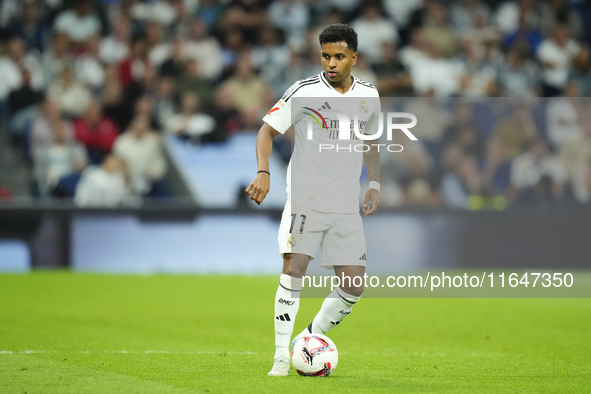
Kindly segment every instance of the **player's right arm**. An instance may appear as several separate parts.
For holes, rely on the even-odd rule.
[[[245,191],[253,201],[260,205],[270,190],[270,184],[269,165],[272,149],[272,139],[279,134],[284,134],[290,127],[292,123],[291,114],[291,103],[286,93],[266,115],[263,119],[263,125],[259,131],[256,142],[256,152],[258,167],[257,176]],[[299,82],[290,87],[289,92],[297,86]]]
[[[260,205],[270,190],[270,184],[269,163],[272,150],[272,139],[280,133],[268,124],[265,122],[258,132],[256,143],[256,152],[258,167],[258,172],[256,177],[246,190],[246,192],[253,201]]]

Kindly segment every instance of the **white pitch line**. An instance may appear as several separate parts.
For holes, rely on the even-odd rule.
[[[180,351],[158,350],[146,350],[144,351],[128,350],[100,351],[92,351],[88,350],[74,351],[65,350],[61,351],[51,350],[21,350],[17,351],[5,350],[0,350],[0,354],[34,354],[57,353],[59,352],[64,353],[91,354],[217,354],[240,355],[255,355],[259,353],[251,351],[243,351],[239,352],[233,351]]]
[[[207,351],[203,350],[189,351],[154,350],[110,350],[101,351],[81,350],[75,351],[65,350],[61,351],[53,350],[0,350],[0,355],[27,354],[49,354],[64,353],[69,354],[73,353],[80,354],[211,354],[238,355],[264,355],[273,354],[273,352],[237,351]],[[409,353],[387,352],[365,352],[361,353],[357,352],[356,354],[360,354],[366,356],[374,355],[375,356],[397,356],[404,357],[419,356],[423,357],[432,356],[445,357],[449,354],[439,352],[435,353],[415,352]],[[497,354],[487,354],[469,353],[462,355],[485,357],[500,356]],[[340,352],[340,355],[347,355],[347,352]],[[463,356],[455,354],[453,356]]]

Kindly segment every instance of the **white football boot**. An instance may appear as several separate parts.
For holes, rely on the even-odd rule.
[[[268,376],[287,376],[290,368],[290,358],[287,356],[283,357],[278,357],[274,359],[274,364],[272,369],[268,374]]]

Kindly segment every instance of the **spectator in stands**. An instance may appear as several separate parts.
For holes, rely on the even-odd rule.
[[[551,144],[557,149],[566,143],[582,139],[584,135],[584,130],[582,126],[580,112],[579,104],[576,98],[578,95],[578,86],[571,82],[565,87],[563,97],[554,98],[548,100],[546,117],[548,138]]]
[[[221,3],[216,0],[200,0],[199,5],[196,11],[196,16],[198,20],[202,21],[206,24],[209,29],[217,25],[224,11],[224,7],[222,3]]]
[[[468,124],[461,127],[458,131],[457,137],[452,143],[458,144],[462,151],[465,156],[470,156],[475,158],[482,156],[483,152],[484,144],[483,139],[477,128],[474,124]]]
[[[70,46],[69,37],[64,33],[57,33],[53,35],[50,47],[43,53],[42,60],[42,65],[45,79],[49,82],[59,79],[64,69],[68,67],[74,60],[69,50]]]
[[[318,74],[320,70],[318,70],[317,59],[313,64],[310,60],[306,53],[293,51],[291,51],[290,58],[287,66],[281,72],[281,82],[271,87],[274,95],[278,100],[290,87],[294,81],[307,78],[314,74]]]
[[[164,62],[171,52],[170,49],[170,43],[166,40],[164,40],[164,35],[162,27],[156,22],[150,21],[145,28],[146,41],[148,52],[148,57],[150,64],[157,68]]]
[[[41,196],[50,196],[62,178],[81,172],[87,164],[87,158],[85,149],[81,144],[69,137],[69,125],[61,120],[57,120],[53,125],[53,139],[52,143],[41,150],[35,163],[35,173],[39,192]]]
[[[411,130],[423,144],[435,145],[441,143],[445,131],[452,123],[452,115],[447,108],[443,104],[433,97],[422,97],[407,101],[405,107],[405,111],[414,115],[421,121]],[[438,156],[433,159],[438,160]]]
[[[199,69],[199,64],[195,59],[191,58],[186,60],[183,66],[183,72],[180,78],[175,79],[175,94],[180,96],[188,92],[192,92],[196,94],[204,111],[208,111],[212,110],[215,91],[213,83],[209,80],[201,76]]]
[[[530,143],[539,137],[539,135],[530,108],[524,105],[519,105],[511,116],[499,122],[494,132],[495,139],[502,148],[502,150],[507,158],[511,159],[522,153]]]
[[[243,37],[239,29],[230,29],[225,31],[223,37],[223,46],[220,55],[222,64],[223,76],[227,76],[230,72],[231,73],[237,62],[240,55],[240,52],[245,45],[243,41]]]
[[[527,53],[517,46],[512,46],[503,58],[496,73],[496,83],[499,90],[499,95],[504,96],[538,96],[540,93],[539,84],[540,86],[540,73],[536,64],[529,59]]]
[[[258,28],[266,22],[267,16],[264,5],[257,0],[234,0],[227,8],[220,22],[220,27],[224,30],[231,30],[238,29],[243,37],[246,43],[251,44],[256,43]]]
[[[303,45],[305,41],[305,32],[309,23],[309,12],[308,5],[302,1],[278,0],[271,3],[268,9],[268,17],[270,22],[277,28],[282,30],[286,38],[287,44],[292,47],[299,47]]]
[[[429,44],[422,29],[417,28],[411,31],[409,43],[400,49],[400,57],[401,63],[405,66],[408,71],[414,64],[429,58]]]
[[[130,110],[130,106],[124,103],[122,86],[117,79],[109,79],[103,89],[102,102],[103,114],[114,122],[119,131],[126,129],[130,120],[131,115],[129,114]]]
[[[133,190],[141,195],[147,195],[157,197],[162,197],[167,195],[163,180],[166,169],[166,162],[164,157],[161,137],[149,129],[149,118],[142,116],[137,116],[130,125],[129,129],[120,136],[115,143],[113,150],[115,154],[125,165],[128,170]]]
[[[459,38],[464,40],[469,39],[473,41],[479,47],[484,47],[488,49],[498,47],[501,41],[502,36],[494,25],[490,23],[490,18],[486,15],[478,12],[475,17],[473,25],[466,29],[462,29],[458,34]]]
[[[287,46],[282,44],[279,39],[276,28],[269,26],[263,26],[260,30],[258,45],[254,47],[251,53],[251,62],[254,68],[258,69],[263,79],[271,86],[280,82],[283,75],[283,71],[288,67],[290,59],[290,52]]]
[[[158,83],[158,78],[157,71],[153,66],[146,64],[140,79],[134,81],[129,85],[122,84],[124,89],[124,102],[129,105],[131,113],[133,111],[133,107],[138,99],[143,96],[147,96],[151,101],[157,95]]]
[[[176,12],[170,1],[151,1],[149,2],[135,2],[132,6],[130,11],[133,18],[143,22],[154,22],[164,26],[168,26],[172,25],[176,17]]]
[[[216,126],[213,132],[203,137],[206,142],[223,142],[231,135],[239,131],[241,124],[240,113],[234,105],[230,91],[223,86],[216,91],[213,109],[210,113],[214,119]]]
[[[406,68],[399,58],[396,46],[385,43],[382,46],[383,60],[374,66],[378,80],[376,87],[382,96],[387,97],[392,96],[409,97],[413,95],[412,88],[412,82]]]
[[[13,20],[14,20],[18,17],[20,5],[18,0],[5,0],[2,2],[0,2],[0,27],[4,28],[9,27]]]
[[[427,17],[425,25],[423,29],[426,40],[432,44],[435,48],[436,53],[443,58],[451,58],[455,54],[457,47],[456,37],[448,22],[448,15],[446,10],[441,4],[434,2],[427,10]]]
[[[382,3],[388,16],[393,19],[401,34],[406,39],[402,41],[407,43],[408,35],[408,29],[410,26],[413,14],[423,6],[423,0],[389,0]]]
[[[538,3],[534,0],[517,0],[515,1],[507,1],[500,4],[496,11],[495,18],[496,25],[502,33],[507,34],[517,31],[519,29],[520,25],[526,27],[527,30],[533,30],[539,25],[539,10]]]
[[[125,88],[130,85],[135,81],[140,81],[144,76],[145,70],[149,67],[149,63],[147,55],[147,42],[145,36],[136,36],[131,40],[129,55],[118,65],[120,81]]]
[[[98,166],[90,166],[83,172],[75,194],[74,201],[77,206],[84,207],[97,207],[114,208],[127,205],[135,205],[140,201],[135,197],[127,183],[123,165],[119,159],[112,154],[108,154],[103,160],[102,165]]]
[[[490,196],[497,195],[504,195],[508,188],[510,180],[511,162],[503,150],[503,146],[499,140],[495,139],[491,139],[486,146],[484,156],[479,160],[478,167],[481,175],[483,193]]]
[[[42,105],[37,115],[32,121],[29,139],[29,150],[28,155],[33,162],[37,161],[42,151],[52,144],[54,134],[53,125],[56,124],[62,120],[60,110],[56,103],[48,99]],[[74,139],[74,130],[72,124],[66,121],[65,126],[67,133],[68,139]]]
[[[578,164],[579,165],[575,170],[572,177],[573,191],[575,197],[577,201],[584,204],[588,204],[591,200],[591,156],[589,156],[587,162]]]
[[[579,95],[582,97],[591,97],[591,50],[589,46],[584,45],[578,55],[573,59],[572,66],[573,69],[570,78],[579,88]]]
[[[446,146],[456,143],[459,138],[460,130],[474,125],[475,117],[473,107],[470,102],[463,100],[454,100],[453,114],[448,126],[443,133],[442,144]]]
[[[194,58],[199,64],[199,72],[201,77],[211,80],[214,80],[220,76],[223,68],[227,64],[223,63],[221,46],[219,42],[216,38],[209,35],[209,30],[207,24],[202,20],[197,19],[193,22],[191,27],[189,40],[184,43],[184,55],[188,58]],[[240,41],[240,36],[238,35],[238,41]]]
[[[161,130],[162,126],[158,121],[151,98],[147,94],[139,98],[135,103],[132,109],[129,113],[132,116],[128,120],[126,128],[121,130],[127,130],[133,119],[139,116],[145,117],[149,119],[150,123],[150,130]]]
[[[383,16],[379,7],[369,2],[364,8],[360,17],[356,19],[351,23],[351,27],[358,33],[359,51],[361,55],[366,56],[368,60],[372,65],[383,61],[382,44],[385,43],[395,46],[399,41],[399,36],[394,21]]]
[[[471,30],[476,25],[478,20],[482,19],[487,22],[490,13],[488,7],[481,0],[459,0],[454,2],[451,8],[451,22],[454,28],[458,32],[465,32]]]
[[[265,112],[268,105],[268,91],[267,84],[255,72],[252,67],[249,53],[246,52],[241,55],[236,67],[236,71],[223,85],[229,92],[233,99],[233,104],[241,111],[252,108],[254,108],[261,114]]]
[[[523,12],[519,14],[517,28],[505,36],[503,40],[503,47],[506,48],[518,47],[520,51],[522,51],[529,56],[532,56],[536,54],[544,38],[535,25],[531,25],[528,15]]]
[[[591,129],[586,129],[586,135],[582,138],[573,140],[563,144],[558,152],[559,158],[563,165],[568,178],[572,182],[575,195],[579,200],[584,200],[583,194],[586,195],[588,167],[591,157]]]
[[[8,104],[10,112],[10,119],[9,130],[13,135],[21,137],[25,134],[26,128],[37,113],[37,108],[40,103],[44,101],[45,95],[42,90],[31,87],[31,74],[29,70],[25,68],[21,70],[22,74],[22,87],[11,91],[8,97]]]
[[[357,63],[356,63],[354,72],[354,76],[364,81],[372,84],[375,86],[378,82],[378,78],[376,74],[365,57],[361,56],[362,57],[358,57]]]
[[[53,27],[56,32],[67,34],[74,47],[78,51],[83,51],[87,49],[88,40],[92,37],[100,34],[101,26],[100,21],[93,9],[94,5],[92,0],[76,0],[73,9],[66,10],[59,14],[55,20]]]
[[[496,86],[495,82],[496,76],[495,57],[496,53],[492,45],[480,46],[476,41],[466,37],[462,42],[461,47],[462,51],[461,60],[463,71],[463,76],[461,80],[462,96],[473,97],[479,97],[493,95],[496,91]]]
[[[99,49],[99,56],[102,61],[107,64],[118,64],[124,60],[128,55],[130,50],[129,45],[131,33],[131,27],[129,22],[123,18],[121,18],[112,24],[112,30],[110,35],[102,39]]]
[[[174,90],[174,81],[169,77],[161,77],[157,83],[157,89],[151,97],[153,105],[153,110],[156,118],[159,125],[163,126],[167,124],[177,111],[177,106],[178,100]]]
[[[557,25],[554,29],[551,37],[544,40],[538,50],[537,56],[542,65],[543,71],[543,90],[542,92],[544,97],[552,97],[560,95],[562,91],[567,84],[572,61],[581,50],[580,45],[574,40],[569,37],[569,33],[567,27],[563,25]]]
[[[74,66],[76,77],[76,79],[89,88],[93,92],[98,92],[103,88],[105,81],[105,73],[102,62],[99,56],[99,52],[100,40],[99,36],[94,36],[88,39],[87,50],[85,53],[77,57]]]
[[[564,190],[564,185],[567,180],[567,175],[563,165],[557,156],[549,153],[546,144],[540,139],[535,139],[531,143],[527,151],[516,157],[513,161],[510,177],[513,193],[519,200],[525,198],[530,198],[530,194],[536,192],[533,188],[539,187],[545,193],[548,185],[550,184],[552,194],[557,197],[563,196]]]
[[[195,12],[199,4],[199,0],[174,0],[170,2],[175,11],[175,18],[172,25],[168,29],[168,34],[172,36],[176,35],[186,37],[189,35],[191,23],[194,19]]]
[[[383,155],[382,162],[382,166],[391,179],[401,185],[407,185],[411,183],[415,170],[417,174],[429,173],[433,165],[433,161],[424,145],[420,140],[416,141],[409,140],[406,136],[401,133],[400,135],[396,134],[394,142],[400,146],[400,151],[392,154]]]
[[[166,130],[171,133],[180,137],[189,138],[194,141],[200,141],[201,136],[211,133],[215,128],[215,121],[210,115],[199,112],[199,103],[198,98],[192,93],[188,92],[183,94],[181,101],[180,111],[170,118],[166,126]]]
[[[57,103],[63,114],[69,117],[74,118],[80,117],[86,110],[90,104],[92,98],[89,90],[81,83],[75,79],[74,73],[71,67],[67,67],[62,70],[59,80],[50,85],[48,92],[48,97],[53,101]]]
[[[410,173],[408,178],[402,180],[401,185],[403,189],[404,203],[410,206],[434,206],[440,203],[440,196],[437,191],[439,187],[437,176],[429,169],[432,160],[427,155],[413,155],[410,159]]]
[[[420,95],[428,95],[431,91],[437,96],[445,97],[456,95],[460,92],[461,87],[460,83],[463,76],[463,71],[461,63],[456,60],[452,60],[441,57],[437,46],[429,43],[428,46],[428,57],[411,64],[409,69],[414,89]]]
[[[577,9],[569,5],[569,0],[548,0],[540,4],[540,31],[545,37],[550,36],[558,25],[563,25],[567,27],[569,35],[576,39],[580,39],[583,31],[583,26],[581,18]]]
[[[469,197],[476,195],[481,195],[482,189],[482,183],[478,172],[476,159],[472,156],[467,156],[461,155],[455,164],[451,171],[447,172],[443,177],[441,183],[441,189],[443,201],[447,207],[454,208],[465,209],[469,207]]]
[[[83,116],[74,122],[75,134],[76,138],[87,148],[91,163],[96,164],[101,163],[106,154],[110,151],[114,143],[118,136],[119,132],[116,126],[111,119],[106,118],[102,112],[102,108],[97,101],[90,103]]]
[[[169,48],[170,54],[159,67],[159,75],[173,78],[177,78],[181,76],[183,71],[185,58],[183,54],[183,40],[179,37],[175,37],[172,41]]]
[[[36,90],[44,88],[44,78],[41,66],[36,57],[27,52],[24,41],[21,38],[15,37],[9,40],[7,44],[7,53],[0,57],[0,104],[5,103],[11,91],[21,88],[23,84],[22,73],[22,69],[25,68],[29,71],[31,87]]]
[[[37,7],[41,7],[30,1],[22,5],[21,15],[12,21],[11,25],[9,30],[14,34],[24,40],[28,48],[35,49],[42,53],[46,43],[46,36],[48,32],[48,28],[45,21],[41,17],[40,12]]]

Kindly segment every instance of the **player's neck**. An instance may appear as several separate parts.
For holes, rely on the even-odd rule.
[[[336,83],[329,80],[326,76],[326,74],[324,74],[325,79],[326,79],[333,88],[338,92],[342,94],[346,93],[351,88],[353,81],[353,77],[350,72],[341,82]]]

